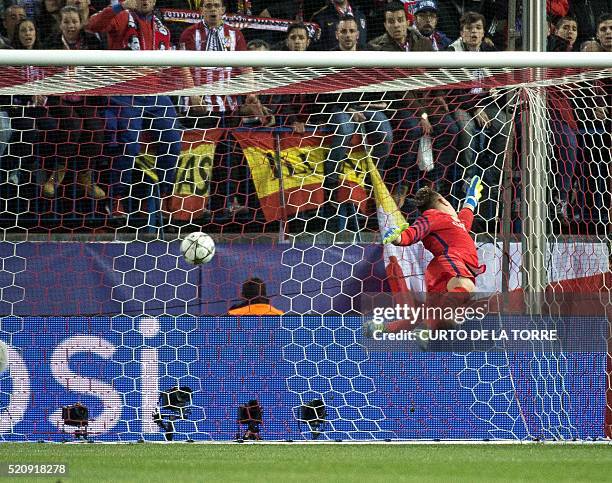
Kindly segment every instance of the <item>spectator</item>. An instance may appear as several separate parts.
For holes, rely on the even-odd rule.
[[[384,13],[384,25],[386,33],[370,41],[368,45],[368,50],[387,51],[431,51],[432,47],[431,42],[419,35],[412,29],[409,30],[404,7],[400,2],[394,1],[385,6]]]
[[[597,21],[596,34],[596,39],[592,41],[587,41],[582,44],[580,50],[583,52],[612,52],[612,13],[607,13],[600,16]],[[604,98],[604,102],[599,102],[599,106],[595,110],[595,115],[598,120],[605,120],[610,111],[609,100],[611,95],[610,90],[612,86],[609,79],[604,79],[599,83],[599,87],[603,87],[606,92],[600,91],[600,95]]]
[[[425,38],[429,39],[432,45],[433,51],[443,51],[450,45],[451,41],[445,34],[437,30],[438,19],[437,4],[434,0],[421,0],[416,3],[414,11],[415,20],[414,21],[414,27],[419,34]]]
[[[10,128],[7,132],[7,141],[12,137],[13,142],[9,143],[4,162],[9,172],[9,177],[15,185],[19,185],[33,182],[32,173],[36,168],[35,157],[39,136],[39,130],[43,129],[43,120],[46,114],[44,106],[47,98],[41,95],[29,96],[15,95],[5,103],[10,104],[6,111],[10,118]],[[30,19],[25,18],[16,24],[11,42],[15,49],[21,49],[30,50],[39,48],[39,33],[34,22]],[[23,76],[29,82],[34,82],[44,77],[40,68],[27,66],[23,68]],[[23,179],[25,175],[29,179]]]
[[[552,52],[567,52],[575,50],[578,33],[578,25],[576,19],[572,17],[565,16],[557,19],[551,26],[551,33],[547,39],[547,51]]]
[[[224,0],[205,0],[201,6],[202,21],[186,29],[181,36],[180,43],[186,50],[207,51],[246,51],[246,42],[240,30],[229,26],[223,22],[223,16],[225,12]],[[188,126],[204,129],[219,127],[224,114],[233,112],[237,107],[237,100],[230,96],[195,96],[190,97],[187,101],[189,118],[186,122]],[[195,87],[214,82],[221,83],[226,83],[230,81],[234,71],[231,67],[210,69],[194,68],[190,69],[191,81]],[[208,117],[199,119],[197,118],[205,113]]]
[[[34,21],[28,18],[24,18],[18,22],[14,30],[12,43],[16,49],[32,50],[40,48],[40,34]]]
[[[598,18],[596,30],[595,39],[586,41],[581,44],[580,50],[583,52],[608,52],[612,51],[612,37],[610,34],[610,30],[612,27],[612,14],[608,13],[609,14],[604,14]]]
[[[508,5],[508,0],[436,0],[437,5],[438,23],[437,28],[445,33],[450,39],[454,39],[458,37],[460,33],[459,24],[459,18],[467,11],[479,11],[484,14],[486,9],[490,10],[492,15],[496,15],[499,19],[507,17]],[[517,9],[520,8],[520,2],[518,2]],[[496,20],[498,25],[501,20]]]
[[[22,20],[26,18],[26,14],[25,10],[22,6],[16,5],[11,5],[5,9],[3,18],[3,22],[4,32],[6,36],[2,36],[0,40],[1,40],[4,49],[4,45],[11,46],[15,35],[15,28],[18,23]]]
[[[82,28],[87,31],[87,27],[90,17],[98,11],[91,5],[91,0],[65,0],[66,6],[73,6],[78,9],[82,24]],[[99,41],[101,49],[106,50],[107,46],[106,35],[101,33],[93,33]]]
[[[338,22],[336,29],[337,46],[330,50],[341,51],[353,51],[362,50],[358,47],[360,34],[356,20],[352,17],[345,17]]]
[[[597,32],[597,26],[600,15],[612,12],[612,0],[571,0],[569,14],[578,20],[579,28],[578,45],[585,41],[595,39]]]
[[[254,277],[245,281],[242,286],[241,292],[241,296],[243,300],[229,309],[228,315],[239,316],[256,316],[283,315],[284,312],[274,307],[271,303],[267,295],[267,291],[265,283],[260,278]]]
[[[41,12],[36,17],[36,22],[40,30],[40,39],[47,39],[52,35],[59,33],[60,11],[63,5],[63,0],[43,0]]]
[[[337,26],[341,18],[350,17],[354,18],[359,31],[358,44],[360,49],[365,49],[367,41],[367,33],[366,20],[364,14],[347,0],[328,0],[327,5],[314,14],[310,21],[319,24],[321,30],[319,40],[314,46],[316,50],[328,51],[337,46]]]
[[[306,26],[300,22],[290,24],[287,30],[285,39],[281,43],[274,45],[274,50],[293,51],[305,51],[309,48],[311,40]]]
[[[239,30],[224,23],[225,5],[223,0],[204,0],[201,7],[202,21],[186,29],[181,36],[180,42],[187,50],[208,51],[246,51],[246,41]],[[235,144],[227,131],[216,149],[215,164],[212,174],[210,204],[211,211],[216,212],[225,207],[231,212],[244,211],[244,207],[237,201],[239,184],[233,179],[238,177],[237,170],[242,171],[239,166],[233,166],[236,161],[232,155],[235,151]],[[202,96],[194,95],[187,100],[187,116],[185,120],[186,126],[202,129],[233,126],[239,122],[236,116],[238,109],[238,99],[234,97],[212,95]],[[210,69],[193,68],[189,71],[193,85],[197,87],[203,84],[220,83],[227,83],[237,71],[231,67]],[[252,69],[243,69],[244,73]]]
[[[302,93],[297,94],[288,94],[276,95],[272,97],[271,105],[274,107],[275,115],[282,125],[290,127],[295,134],[304,134],[306,131],[306,123],[310,114],[313,110],[315,96]],[[295,23],[290,25],[287,31],[286,38],[281,48],[290,51],[304,51],[308,48],[310,41],[306,27],[301,23]]]
[[[593,195],[593,212],[597,213],[593,218],[604,223],[612,221],[612,198],[609,194],[612,188],[611,184],[612,176],[611,136],[612,130],[612,80],[608,77],[587,85],[593,95],[588,97],[589,104],[584,103],[577,112],[594,114],[587,119],[583,120],[585,129],[585,142],[588,147],[585,153],[588,159],[592,162],[590,170],[593,174],[588,181],[589,190]],[[612,13],[607,13],[600,16],[597,21],[596,34],[596,50],[589,46],[594,51],[612,53]]]
[[[474,52],[483,51],[495,51],[496,49],[489,44],[484,42],[485,22],[484,16],[475,12],[468,12],[460,18],[460,37],[449,46],[448,50],[453,51],[470,51]]]
[[[599,18],[597,23],[596,38],[601,47],[603,52],[612,52],[612,13],[606,13]]]
[[[11,49],[16,25],[22,20],[26,18],[25,11],[22,6],[12,5],[5,9],[3,17],[3,26],[5,30],[6,36],[0,35],[0,49]],[[12,134],[8,109],[11,103],[10,97],[3,97],[1,101],[2,107],[0,107],[0,159],[5,153]]]
[[[277,114],[283,117],[286,125],[290,126],[296,134],[303,134],[305,130],[306,121],[311,108],[310,104],[313,99],[313,96],[301,94],[295,95],[282,95],[273,97],[272,104],[277,107]],[[280,48],[287,51],[306,51],[310,44],[310,39],[306,28],[303,23],[294,23],[289,26],[286,35],[286,39]]]
[[[605,121],[610,108],[609,103],[605,101],[610,99],[610,83],[603,80],[596,84],[597,91],[594,96],[590,97],[590,102],[585,102],[587,99],[574,99],[575,103],[579,104],[577,113],[594,112],[595,120],[588,116],[584,116],[581,120],[581,127],[587,130],[593,126],[593,122],[601,121]],[[591,40],[581,43],[580,52],[605,52],[604,45],[607,45],[607,51],[612,51],[612,14],[604,14],[597,20],[597,36],[596,40]],[[608,87],[608,92],[606,92],[606,84]],[[606,41],[606,34],[608,37]]]
[[[270,101],[270,96],[261,97],[254,94],[250,94],[246,96],[245,101],[240,107],[239,114],[243,117],[241,121],[242,125],[253,127],[258,126],[270,127],[275,125],[275,117],[270,109],[266,106]],[[270,51],[270,46],[266,41],[259,39],[254,39],[247,44],[247,50],[252,51]]]
[[[78,10],[80,15],[82,28],[85,29],[87,26],[90,17],[96,13],[96,11],[91,5],[91,0],[65,0],[65,6],[74,6]]]
[[[287,32],[286,44],[287,50],[292,51],[305,51],[309,49],[311,41],[308,31],[305,26],[301,23],[297,23],[289,26]]]
[[[380,168],[384,167],[391,148],[393,134],[391,125],[383,111],[378,109],[387,107],[375,101],[369,101],[364,98],[362,93],[349,93],[341,95],[331,94],[318,95],[317,102],[322,104],[321,122],[327,124],[331,134],[330,152],[327,159],[324,163],[324,188],[327,216],[337,216],[337,194],[343,170],[343,164],[352,145],[352,139],[355,134],[362,134],[366,136],[368,144],[372,146],[371,155],[376,165]],[[345,17],[338,22],[336,32],[340,51],[357,50],[358,38],[360,34],[355,17]]]
[[[445,177],[450,177],[448,170],[454,160],[453,148],[458,129],[455,122],[448,114],[446,105],[442,97],[435,90],[424,93],[407,92],[400,94],[404,101],[395,100],[394,104],[399,108],[394,117],[394,121],[397,125],[396,134],[396,141],[393,147],[393,156],[396,166],[388,171],[387,182],[393,185],[392,192],[398,206],[403,206],[406,196],[423,180],[437,183],[436,189],[443,192],[449,189],[440,185]],[[385,8],[384,12],[386,33],[370,42],[369,47],[376,50],[393,51],[433,51],[432,40],[424,37],[414,29],[409,30],[403,5],[397,2],[390,2]],[[424,135],[433,137],[434,168],[427,171],[420,171],[417,167],[418,142]]]
[[[481,214],[489,219],[494,217],[496,205],[494,201],[499,195],[499,185],[501,181],[501,172],[510,129],[507,116],[497,103],[497,99],[483,84],[484,73],[480,70],[472,71],[474,86],[469,92],[458,90],[451,91],[449,97],[456,120],[460,127],[460,150],[465,180],[477,174],[481,175],[485,189],[483,197],[484,201],[480,210]],[[449,46],[450,51],[494,51],[495,48],[484,42],[485,24],[484,16],[474,12],[468,12],[460,18],[461,37]]]
[[[413,193],[425,184],[432,185],[436,191],[450,194],[452,185],[457,177],[455,163],[457,156],[457,137],[459,127],[450,113],[442,92],[434,90],[412,93],[404,97],[408,102],[408,109],[398,110],[396,117],[400,125],[395,133],[400,137],[394,148],[398,158],[399,177],[390,179],[397,182],[393,190],[394,198],[399,207],[402,207],[408,194]],[[428,165],[427,161],[418,161],[427,158],[430,149],[433,165]],[[429,141],[432,147],[426,147]]]
[[[47,99],[48,117],[46,121],[45,141],[40,144],[41,156],[45,162],[57,161],[57,165],[51,169],[51,173],[43,187],[43,194],[48,197],[55,196],[57,186],[62,183],[69,163],[74,163],[77,174],[77,181],[87,195],[95,199],[102,199],[107,195],[92,179],[92,168],[99,168],[101,163],[104,128],[102,120],[98,117],[97,106],[104,103],[105,98],[68,95],[66,96],[52,96]],[[51,37],[44,47],[49,49],[88,50],[98,50],[102,47],[96,36],[83,32],[80,13],[76,7],[66,6],[60,12],[60,33]],[[68,68],[68,73],[73,72],[75,68]]]
[[[578,144],[576,134],[578,127],[570,100],[567,96],[567,89],[552,86],[547,88],[546,97],[555,156],[551,161],[551,167],[556,179],[556,184],[554,196],[555,212],[559,220],[564,224],[568,224],[571,218],[577,219],[578,215],[570,217],[570,207],[569,203],[572,191],[572,182],[578,159]],[[572,51],[578,35],[577,21],[572,17],[561,17],[552,25],[552,33],[547,40],[547,51],[552,52],[563,52]]]
[[[271,100],[271,96],[262,96],[250,94],[245,97],[238,110],[240,122],[240,126],[249,128],[266,127],[273,127],[276,123],[276,118],[272,110],[269,106]],[[249,203],[249,193],[255,193],[256,191],[245,162],[245,158],[238,154],[231,159],[235,160],[240,158],[241,164],[232,163],[231,172],[231,181],[236,187],[234,199],[230,207],[230,212],[238,213],[247,211],[249,206],[255,205],[256,201]],[[258,39],[254,39],[247,44],[247,50],[252,51],[269,51],[270,47],[265,41]],[[231,153],[236,153],[235,148],[236,144],[233,143],[228,151]],[[254,69],[256,77],[258,74],[258,69]]]
[[[135,159],[140,152],[140,134],[143,129],[143,119],[145,115],[151,117],[152,142],[157,144],[157,169],[160,182],[159,191],[162,198],[172,195],[176,167],[181,150],[181,141],[182,133],[173,103],[168,96],[116,96],[111,99],[120,140],[124,145],[124,152],[117,160],[117,167],[120,173],[120,181],[115,189],[115,197],[119,199],[126,197],[128,189],[131,185]],[[94,33],[108,33],[108,48],[122,50],[165,50],[170,48],[170,35],[168,30],[159,18],[154,14],[155,0],[125,0],[124,2],[107,7],[89,19],[88,30]]]
[[[22,6],[25,10],[27,18],[36,19],[40,12],[43,1],[41,0],[8,0],[7,4],[8,3],[15,4]]]

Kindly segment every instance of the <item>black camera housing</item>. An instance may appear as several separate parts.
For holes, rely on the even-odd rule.
[[[88,408],[84,405],[80,403],[75,403],[77,404],[62,407],[62,419],[65,425],[78,427],[87,426],[89,421],[89,413]]]
[[[70,426],[78,428],[73,432],[76,439],[88,439],[89,410],[86,406],[79,402],[77,404],[62,407],[61,409],[64,426]]]
[[[187,419],[191,412],[193,390],[187,386],[175,386],[167,390],[160,391],[159,400],[159,406],[152,416],[153,421],[165,432],[164,436],[167,442],[174,440],[175,428],[174,421]]]
[[[184,419],[189,415],[192,402],[192,394],[193,392],[191,388],[187,386],[176,386],[164,391],[160,392],[159,402],[162,409],[176,413],[179,419]]]
[[[312,432],[312,438],[317,439],[321,434],[321,428],[326,421],[327,413],[326,407],[324,403],[321,399],[315,399],[302,405],[300,408],[299,422],[303,422],[308,424]]]
[[[177,411],[178,409],[187,407],[192,405],[192,389],[187,386],[175,386],[168,390],[160,392],[160,403],[162,408]]]
[[[263,423],[263,410],[258,401],[254,399],[245,404],[239,405],[237,413],[237,419],[238,425],[242,424],[247,425],[247,429],[242,437],[240,437],[240,427],[235,439],[239,440],[260,440],[261,438],[259,425]]]

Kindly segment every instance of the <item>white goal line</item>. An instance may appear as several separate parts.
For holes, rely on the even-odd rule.
[[[138,445],[142,444],[169,445],[179,444],[200,445],[241,445],[245,444],[266,445],[353,445],[457,445],[463,446],[468,445],[552,445],[558,446],[571,445],[612,445],[612,440],[602,438],[595,440],[561,440],[557,441],[551,440],[429,440],[367,440],[362,441],[352,440],[295,440],[289,441],[285,440],[235,441],[147,441],[140,442],[134,441],[111,442],[90,440],[86,441],[69,441],[65,442],[45,441],[44,444],[73,445],[84,444],[89,445],[93,444],[98,445]],[[25,441],[23,442],[14,442],[14,444],[40,444]]]

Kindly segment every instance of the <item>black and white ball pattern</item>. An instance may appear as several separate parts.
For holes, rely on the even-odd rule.
[[[208,234],[201,232],[194,232],[184,238],[181,244],[181,252],[183,256],[188,263],[197,265],[207,263],[212,259],[215,253],[215,244],[213,239]]]

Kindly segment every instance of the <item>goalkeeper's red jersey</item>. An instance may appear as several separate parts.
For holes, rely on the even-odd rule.
[[[463,208],[458,214],[459,221],[455,220],[452,216],[435,209],[426,210],[415,222],[412,226],[402,232],[399,245],[406,246],[422,241],[425,248],[434,255],[434,260],[448,263],[456,273],[456,275],[474,277],[484,272],[486,267],[479,264],[475,243],[469,233],[474,219],[474,213],[468,208]],[[464,268],[468,268],[467,274]]]

